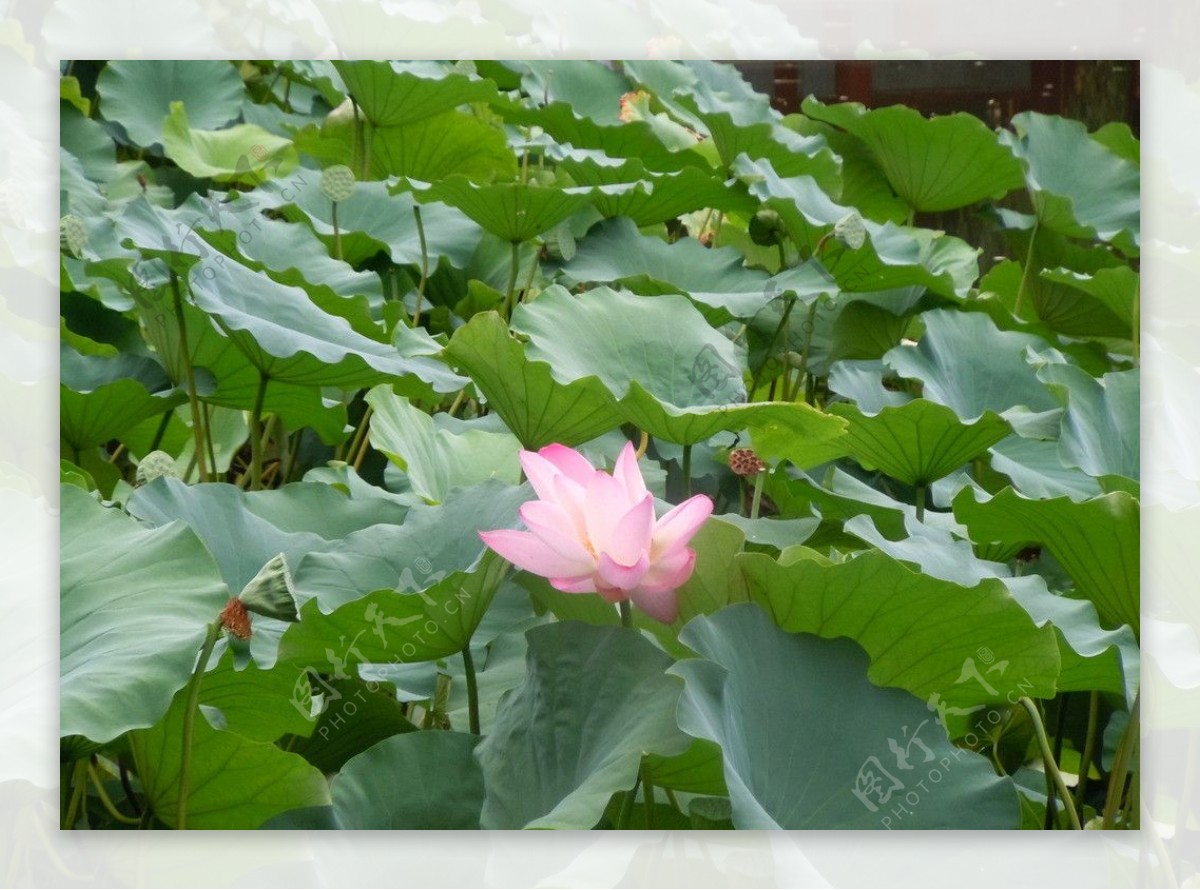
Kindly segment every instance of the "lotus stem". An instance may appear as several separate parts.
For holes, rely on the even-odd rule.
[[[134,825],[138,824],[139,819],[123,815],[117,809],[105,790],[94,764],[88,762],[87,770],[102,804],[108,813],[116,820],[121,823]]]
[[[510,321],[515,307],[515,302],[514,298],[516,281],[519,267],[521,242],[513,240],[511,254],[511,267],[505,297],[506,316]]]
[[[759,518],[759,514],[761,502],[762,493],[767,470],[763,470],[756,474],[753,492],[749,518],[753,520]]]
[[[1082,809],[1084,803],[1086,787],[1089,780],[1088,772],[1094,756],[1098,724],[1099,704],[1099,692],[1094,690],[1090,694],[1086,733],[1084,747],[1081,759],[1080,773],[1075,792],[1075,801],[1077,808]]]
[[[414,205],[413,210],[421,251],[421,276],[418,286],[415,310],[414,310],[412,325],[415,329],[419,324],[423,301],[428,279],[428,254],[426,237],[419,203]]]
[[[462,650],[468,702],[469,724],[470,733],[480,735],[480,712],[475,665],[470,650],[469,640]]]
[[[343,251],[341,233],[338,218],[338,201],[331,201],[332,212],[331,213],[331,219],[334,231],[335,243],[335,256],[337,260],[343,261]]]
[[[784,312],[769,342],[766,352],[766,356],[753,376],[749,396],[752,401],[758,387],[761,375],[772,355],[780,333],[786,325],[796,302],[796,296],[789,296]]]
[[[640,764],[639,766],[638,775],[631,790],[627,792],[623,801],[616,826],[616,830],[622,830],[626,828],[633,811],[637,793],[642,779]]]
[[[1013,315],[1019,319],[1023,305],[1024,297],[1029,283],[1034,261],[1034,250],[1036,238],[1039,228],[1039,224],[1036,220],[1030,236],[1025,265],[1016,296],[1013,311]]]
[[[190,682],[184,716],[182,736],[182,751],[180,769],[176,829],[185,831],[188,805],[192,743],[200,690],[204,673],[221,631],[221,623],[219,619],[209,624],[196,667]]]
[[[632,611],[631,602],[627,599],[619,601],[619,608],[621,624],[624,627],[629,628],[633,627]]]
[[[692,446],[689,444],[683,446],[682,459],[682,470],[684,494],[684,498],[690,498],[692,494],[691,471],[691,455]]]
[[[1135,746],[1139,730],[1139,696],[1135,700],[1128,724],[1115,753],[1112,773],[1110,777],[1102,823],[1102,828],[1109,829],[1114,827],[1117,814],[1121,807],[1125,783],[1128,776],[1131,757],[1131,749]]]
[[[916,518],[918,522],[923,522],[924,520],[927,497],[928,487],[925,483],[919,483],[915,488],[915,500]]]
[[[250,490],[255,491],[260,490],[262,485],[263,452],[264,448],[262,414],[269,377],[260,371],[259,382],[250,419],[251,454],[250,477]]]
[[[1075,830],[1081,830],[1082,828],[1071,796],[1053,755],[1040,713],[1035,703],[1027,697],[1021,697],[1020,702],[1030,716],[1037,738],[1045,769],[1063,801],[1071,826]]]
[[[174,306],[180,341],[180,350],[185,372],[192,421],[196,460],[201,481],[208,481],[208,474],[205,456],[205,444],[194,370],[191,359],[187,333],[186,321],[177,273],[172,269],[170,276],[174,299]]]

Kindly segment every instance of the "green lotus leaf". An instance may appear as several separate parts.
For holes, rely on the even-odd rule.
[[[473,755],[479,737],[470,734],[451,732],[411,732],[386,739],[350,759],[342,768],[332,785],[332,800],[339,827],[352,829],[478,829],[484,793],[482,773]]]
[[[446,355],[455,366],[470,376],[487,400],[490,408],[498,413],[526,449],[535,450],[554,442],[574,446],[590,440],[620,425],[622,418],[611,395],[596,378],[586,378],[566,384],[556,382],[549,364],[528,359],[523,345],[513,338],[497,312],[479,313],[456,331],[446,349]]]
[[[1138,166],[1090,136],[1082,123],[1056,116],[1026,111],[1012,118],[1013,133],[1002,132],[999,139],[1025,167],[1025,179],[1040,225],[1070,237],[1095,238],[1112,243],[1127,254],[1137,255],[1140,243],[1140,172]]]
[[[477,750],[486,789],[481,821],[484,828],[591,828],[598,823],[612,794],[632,787],[644,753],[680,754],[689,742],[676,726],[674,716],[680,684],[664,672],[672,660],[632,630],[620,627],[598,627],[577,622],[562,622],[527,631],[529,644],[525,680],[502,700],[493,729]]]
[[[70,484],[61,487],[62,531],[60,618],[61,630],[60,730],[63,735],[79,735],[104,743],[131,729],[151,726],[165,714],[174,695],[190,679],[206,630],[230,595],[213,560],[197,536],[180,522],[149,530],[116,509],[105,508],[92,495]]]
[[[256,829],[271,817],[291,809],[328,804],[331,796],[323,774],[296,754],[287,752],[268,742],[254,741],[236,733],[214,729],[203,716],[196,716],[190,752],[190,785],[187,827],[193,829]],[[177,820],[183,730],[187,701],[187,693],[180,693],[163,719],[152,727],[130,733],[129,744],[144,793],[157,818],[172,827]]]
[[[166,156],[193,177],[245,184],[258,184],[268,176],[286,176],[298,164],[298,158],[290,140],[276,136],[255,125],[243,124],[220,130],[206,130],[190,127],[186,109],[182,102],[172,102],[169,115],[163,125],[162,139]]]
[[[963,112],[928,118],[913,109],[900,105],[868,110],[857,102],[827,106],[810,96],[801,104],[804,114],[842,129],[862,140],[869,148],[893,189],[917,212],[938,212],[964,207],[985,199],[998,199],[1023,184],[1022,169],[1012,155],[978,117]]]
[[[691,735],[713,741],[721,747],[735,828],[746,829],[1018,828],[1021,823],[1016,791],[1009,777],[998,777],[985,757],[954,747],[922,702],[900,690],[878,688],[868,680],[868,658],[853,642],[784,633],[754,604],[741,604],[694,620],[683,632],[683,641],[700,655],[670,669],[686,683],[679,710],[680,725]],[[939,783],[929,795],[909,788],[934,788],[929,779]]]
[[[1104,625],[1112,629],[1128,623],[1137,634],[1140,626],[1139,532],[1140,514],[1138,499],[1124,492],[1115,492],[1079,502],[1064,497],[1034,501],[1007,488],[989,500],[981,502],[966,488],[954,498],[954,514],[969,528],[972,540],[978,543],[1000,542],[1009,545],[1038,543],[1048,548],[1075,582],[1077,595],[1092,601]]]
[[[96,87],[102,101],[102,113],[106,119],[120,124],[135,144],[150,149],[164,142],[164,126],[173,102],[181,102],[186,109],[191,125],[199,130],[218,130],[240,115],[244,86],[235,65],[224,61],[177,61],[113,60],[105,65],[97,80]]]

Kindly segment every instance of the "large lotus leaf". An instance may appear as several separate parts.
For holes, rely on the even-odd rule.
[[[680,725],[691,735],[716,742],[722,750],[735,827],[742,829],[1018,828],[1020,821],[1018,801],[1011,779],[997,776],[984,757],[953,746],[924,703],[897,689],[880,689],[868,680],[868,658],[853,642],[784,633],[756,606],[745,603],[693,621],[684,631],[681,639],[701,656],[670,669],[686,681],[679,709]]]
[[[256,270],[265,270],[275,281],[304,289],[315,303],[326,312],[346,318],[355,330],[374,339],[384,340],[384,330],[373,321],[381,312],[385,298],[380,274],[369,271],[356,271],[350,264],[331,257],[324,244],[312,229],[263,216],[247,201],[235,201],[218,207],[232,211],[220,221],[222,228],[210,232],[201,222],[196,225],[206,240],[228,257],[238,257],[242,263]]]
[[[1102,493],[1100,485],[1095,478],[1076,468],[1065,466],[1061,458],[1059,443],[1051,440],[1040,440],[1011,436],[990,448],[992,468],[1008,477],[1017,491],[1030,498],[1051,498],[1066,495],[1076,500],[1086,500]]]
[[[573,106],[565,102],[554,101],[539,108],[507,104],[500,107],[506,121],[513,124],[541,127],[560,144],[569,144],[577,149],[597,149],[614,158],[638,158],[652,171],[675,171],[694,165],[709,170],[708,163],[701,154],[679,145],[665,143],[652,122],[641,120],[611,124],[598,121],[577,112]]]
[[[188,682],[208,625],[216,617],[229,594],[212,559],[196,535],[180,522],[149,530],[119,511],[101,506],[94,496],[69,484],[61,488],[60,623],[60,730],[63,735],[77,734],[104,743],[131,729],[150,726],[165,713],[174,694]]]
[[[322,162],[323,166],[343,164],[354,169],[361,179],[383,179],[389,176],[409,177],[425,182],[437,181],[453,174],[460,174],[479,182],[513,178],[516,172],[516,160],[501,130],[473,115],[451,110],[406,125],[379,127],[363,124],[365,135],[359,137],[352,114],[340,112],[330,116],[322,126],[310,125],[295,135],[296,147]],[[365,176],[362,156],[367,153]]]
[[[283,552],[294,572],[304,555],[325,550],[354,532],[378,524],[399,525],[408,511],[400,505],[378,499],[352,499],[334,487],[317,483],[294,483],[275,490],[248,493],[228,484],[185,485],[176,479],[163,479],[139,488],[127,503],[130,513],[157,526],[179,519],[189,524],[203,540],[220,565],[222,576],[231,589],[240,591],[271,557]]]
[[[289,706],[306,713],[314,708],[314,690],[320,694],[320,713],[308,737],[289,736],[281,743],[327,774],[338,772],[347,761],[383,740],[399,734],[418,732],[418,727],[406,718],[403,703],[398,699],[396,686],[373,679],[314,677],[304,668],[284,666],[294,681]],[[437,681],[431,675],[430,686]]]
[[[174,479],[160,479],[138,489],[126,505],[132,514],[158,526],[181,518],[198,534],[218,562],[222,576],[231,590],[240,591],[272,557],[282,553],[293,571],[307,554],[330,549],[351,532],[381,522],[399,523],[406,512],[400,505],[374,500],[352,500],[331,486],[301,482],[277,490],[247,493],[227,484],[186,485]],[[275,619],[259,616],[254,619],[250,653],[258,664],[267,668],[274,663],[278,639],[286,625]]]
[[[146,418],[159,415],[186,400],[186,393],[172,386],[161,365],[149,356],[123,352],[116,356],[84,355],[65,343],[60,348],[60,429],[63,440],[77,451],[118,438]]]
[[[288,626],[279,643],[279,661],[314,673],[327,674],[339,679],[347,677],[346,668],[366,664],[397,664],[440,659],[460,652],[467,645],[507,571],[509,565],[489,550],[471,571],[432,574],[417,583],[430,585],[414,592],[384,587],[338,607],[328,614],[322,612],[315,597],[302,606],[299,622]],[[404,583],[405,575],[394,572],[390,584]],[[371,568],[377,574],[383,567],[381,561]]]
[[[219,330],[205,313],[190,304],[184,304],[184,311],[193,366],[202,374],[211,375],[214,387],[203,392],[204,400],[217,406],[248,411],[253,408],[258,394],[259,372],[239,347]],[[319,388],[273,380],[267,388],[263,404],[264,416],[277,414],[291,430],[309,426],[329,445],[345,440],[347,416],[345,405],[340,401],[325,399]],[[155,345],[159,356],[175,379],[184,381],[185,374],[177,327],[165,323],[161,328],[163,335]],[[143,320],[166,311],[165,305],[139,301]]]
[[[1100,265],[1113,260],[1112,254],[1105,248],[1100,247],[1091,252],[1080,251],[1068,246],[1067,239],[1048,230],[1039,230],[1033,245],[1032,269],[1041,273],[1025,277],[1023,264],[1012,260],[1004,260],[996,264],[980,282],[981,291],[995,293],[1011,319],[1018,315],[1055,332],[1073,337],[1108,338],[1131,338],[1131,321],[1120,317],[1114,310],[1088,292],[1090,288],[1106,295],[1112,279],[1105,280],[1100,289],[1094,288],[1090,274],[1107,273],[1125,267]],[[1012,251],[1029,258],[1029,233],[1011,232]],[[1062,266],[1065,261],[1085,268],[1070,273]],[[1012,323],[1002,317],[997,322],[1012,327]],[[1016,302],[1021,294],[1021,306]]]
[[[986,314],[940,309],[922,313],[925,330],[917,346],[900,345],[886,354],[883,361],[902,376],[922,381],[924,397],[952,408],[964,420],[974,419],[989,411],[996,412],[1014,423],[1015,415],[1056,411],[1059,407],[1051,392],[1038,378],[1037,371],[1026,359],[1027,350],[1039,352],[1049,348],[1045,341],[1037,337],[1010,331],[1000,331]]]
[[[655,94],[656,99],[674,115],[694,126],[703,127],[703,121],[692,109],[708,113],[725,110],[735,115],[739,124],[762,122],[771,123],[779,120],[779,114],[771,108],[769,97],[756,91],[736,68],[718,63],[695,61],[674,61],[650,59],[622,61],[622,69],[626,75]]]
[[[895,193],[870,147],[859,138],[834,126],[797,113],[785,116],[782,121],[783,125],[805,135],[822,135],[831,148],[842,160],[842,189],[835,197],[841,204],[857,209],[863,217],[880,223],[890,221],[898,224],[906,221],[912,206]]]
[[[486,230],[508,242],[528,241],[591,204],[593,190],[589,188],[559,188],[532,183],[504,182],[487,185],[475,185],[466,176],[454,175],[434,181],[417,182],[418,177],[410,177],[408,185],[420,203],[442,202],[458,209]]]
[[[214,729],[202,716],[196,716],[191,747],[187,827],[191,829],[255,829],[272,816],[293,809],[330,803],[329,789],[321,772],[298,756],[267,742],[254,741],[236,733]],[[170,827],[177,823],[183,730],[188,696],[185,691],[178,694],[165,717],[151,728],[130,733],[129,744],[141,785],[155,816]]]
[[[371,444],[405,472],[414,493],[430,502],[442,502],[452,489],[471,485],[490,478],[516,483],[521,473],[517,457],[521,444],[509,431],[489,418],[481,421],[463,421],[444,413],[431,416],[413,406],[407,398],[397,395],[387,386],[377,386],[366,395],[366,402],[374,409],[369,434]]]
[[[512,320],[512,330],[528,337],[526,356],[549,363],[555,379],[564,384],[595,375],[619,401],[626,418],[651,434],[686,445],[701,441],[721,430],[738,430],[774,422],[786,423],[807,441],[818,444],[841,434],[841,422],[803,404],[781,403],[744,404],[745,390],[741,375],[744,362],[741,349],[711,327],[685,297],[669,294],[645,298],[600,286],[575,297],[559,286],[551,286],[533,302],[519,306]]]
[[[610,392],[596,378],[585,378],[564,385],[556,381],[548,363],[527,359],[524,346],[510,335],[506,325],[496,312],[478,313],[455,332],[445,353],[452,363],[472,378],[476,387],[486,397],[489,407],[499,415],[526,449],[534,450],[555,442],[575,447],[621,425],[622,417]]]
[[[642,234],[630,219],[612,219],[592,229],[580,245],[574,257],[561,268],[569,280],[580,282],[619,283],[640,294],[684,293],[703,304],[728,311],[724,321],[731,317],[750,318],[783,292],[783,288],[761,270],[748,268],[741,253],[732,247],[707,248],[693,238],[682,239],[672,244],[656,236]],[[827,293],[833,286],[825,277],[816,277],[818,284]]]
[[[612,125],[620,122],[620,100],[632,87],[623,74],[604,62],[586,61],[530,60],[514,64],[522,70],[521,85],[527,94],[543,103],[566,102],[580,115],[602,124]]]
[[[184,104],[172,101],[169,115],[163,125],[162,140],[166,155],[187,173],[196,178],[210,178],[220,181],[254,185],[259,184],[268,176],[288,175],[298,163],[298,158],[290,140],[272,134],[257,125],[243,124],[220,130],[205,130],[191,127]]]
[[[229,731],[255,741],[274,742],[289,733],[306,737],[313,731],[315,721],[304,709],[296,707],[293,699],[296,677],[294,672],[282,667],[265,670],[251,664],[240,670],[235,668],[233,653],[227,650],[216,665],[208,670],[204,677],[199,698],[201,709],[210,723],[216,728]]]
[[[964,112],[927,119],[914,109],[899,105],[869,110],[857,102],[827,106],[810,96],[801,105],[806,115],[844,129],[867,144],[894,190],[916,211],[937,212],[960,208],[985,199],[998,199],[1023,184],[1022,167],[980,119]]]
[[[707,208],[725,211],[753,212],[755,203],[743,193],[726,187],[719,178],[694,166],[667,173],[651,172],[638,158],[614,159],[597,152],[577,151],[559,161],[559,169],[566,171],[577,184],[594,188],[594,205],[604,217],[628,217],[640,228],[673,219],[687,212]],[[599,186],[635,183],[634,188],[617,191],[602,190]]]
[[[1039,273],[1042,279],[1069,287],[1091,296],[1128,325],[1133,325],[1139,296],[1140,274],[1128,266],[1121,265],[1116,267],[1098,269],[1091,274],[1071,270],[1066,268],[1044,269]]]
[[[115,60],[107,63],[98,78],[96,86],[102,101],[102,114],[107,120],[119,122],[136,145],[150,148],[163,141],[164,122],[170,112],[172,102],[182,102],[194,127],[204,130],[217,130],[239,115],[244,94],[243,84],[235,65],[225,61],[133,60]]]
[[[477,531],[518,527],[518,507],[533,496],[528,486],[513,486],[491,481],[453,492],[444,504],[433,506],[421,504],[411,509],[401,525],[382,521],[387,514],[381,511],[379,523],[348,533],[335,548],[315,551],[304,557],[294,568],[297,593],[302,599],[315,598],[326,612],[377,591],[420,592],[456,572],[474,570],[485,550]]]
[[[393,830],[478,829],[484,794],[483,776],[473,754],[478,739],[475,735],[453,732],[410,732],[388,738],[352,758],[344,765],[332,784],[332,801],[339,826],[344,829],[386,829]]]
[[[739,158],[734,166],[735,175],[746,184],[751,193],[779,215],[795,244],[809,255],[821,247],[819,259],[844,290],[877,291],[919,284],[944,297],[964,296],[978,277],[977,251],[963,241],[928,230],[898,226],[890,222],[862,221],[867,236],[862,245],[854,248],[831,235],[837,223],[858,211],[835,203],[811,176],[781,177],[767,161]]]
[[[386,182],[357,182],[349,198],[337,204],[338,227],[341,234],[344,261],[356,265],[368,260],[382,249],[397,264],[420,265],[422,256],[414,209],[416,202],[411,194],[392,195]],[[320,176],[313,171],[302,169],[287,179],[268,181],[262,188],[238,198],[262,209],[279,209],[292,221],[311,227],[333,251],[332,203],[320,192]],[[481,235],[480,228],[455,209],[436,203],[421,206],[421,222],[426,238],[426,255],[430,270],[436,268],[443,257],[458,268],[469,262]]]
[[[846,531],[879,548],[894,558],[914,563],[926,574],[970,587],[987,578],[999,578],[1040,628],[1048,623],[1053,626],[1058,640],[1061,665],[1056,687],[1061,691],[1097,689],[1125,696],[1130,705],[1138,686],[1138,646],[1129,628],[1123,627],[1113,631],[1103,629],[1092,603],[1053,594],[1039,575],[1014,577],[1006,565],[977,558],[970,543],[957,538],[948,531],[911,520],[905,521],[909,536],[893,541],[880,534],[868,516],[854,517],[844,525]]]
[[[844,563],[826,566],[814,560],[803,560],[784,566],[760,553],[739,556],[753,600],[765,608],[784,631],[812,633],[829,638],[848,635],[871,655],[870,679],[879,685],[901,687],[925,700],[935,697],[954,705],[1004,701],[1007,694],[1052,697],[1061,664],[1053,631],[1046,627],[1039,628],[999,580],[987,578],[970,587],[916,572],[878,550],[869,550]],[[967,681],[965,670],[980,649],[989,649],[1009,666],[1005,671],[987,674],[986,682]]]
[[[481,822],[484,828],[593,828],[599,821],[612,794],[632,788],[644,753],[671,755],[682,753],[689,742],[674,723],[680,685],[665,673],[672,660],[633,630],[620,627],[598,627],[571,621],[546,625],[528,631],[527,675],[522,684],[502,699],[493,729],[477,750],[486,790]]]
[[[197,306],[218,320],[229,337],[265,377],[289,383],[328,386],[360,386],[413,375],[442,392],[458,391],[466,382],[440,363],[424,356],[405,357],[396,348],[371,339],[355,331],[345,319],[326,314],[310,300],[304,290],[277,283],[269,277],[234,262],[204,264],[192,269],[191,290]]]
[[[781,176],[809,175],[827,191],[837,193],[841,187],[841,163],[821,135],[804,135],[782,125],[778,114],[771,109],[767,97],[742,91],[740,95],[714,90],[706,84],[698,83],[692,90],[676,92],[674,102],[691,120],[695,127],[710,138],[724,167],[731,170],[740,155],[769,162]]]
[[[332,64],[341,77],[345,89],[358,105],[360,112],[373,127],[401,126],[419,121],[470,103],[490,101],[498,95],[495,84],[490,81],[469,78],[465,75],[439,70],[429,63],[403,66],[396,62],[361,60],[357,61],[336,61]]]
[[[1137,255],[1140,243],[1140,172],[1138,166],[1091,137],[1082,122],[1028,111],[1011,118],[1015,133],[1002,132],[999,138],[1024,165],[1026,183],[1040,224],[1070,237],[1095,238],[1113,243],[1125,253]]]
[[[1059,442],[1059,450],[1064,466],[1080,468],[1092,476],[1117,475],[1132,479],[1140,479],[1140,372],[1135,370],[1108,373],[1098,380],[1072,365],[1056,364],[1043,367],[1038,376],[1061,396],[1066,405]]]
[[[969,528],[972,540],[981,544],[999,542],[1009,545],[1039,543],[1048,549],[1076,583],[1076,594],[1093,602],[1103,623],[1110,628],[1129,623],[1136,634],[1140,626],[1140,513],[1138,500],[1126,492],[1113,492],[1078,503],[1065,496],[1042,501],[1024,498],[1009,487],[987,501],[977,502],[972,492],[966,488],[953,499],[954,515]]]
[[[989,410],[970,422],[964,422],[951,408],[923,399],[917,399],[900,406],[885,406],[876,413],[866,413],[848,402],[830,405],[830,413],[849,420],[846,432],[839,444],[865,468],[882,470],[890,476],[911,485],[926,485],[950,473],[1011,433],[1009,425],[998,415]]]

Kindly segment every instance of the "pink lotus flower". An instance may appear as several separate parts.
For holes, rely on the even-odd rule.
[[[653,496],[646,489],[632,444],[625,445],[611,475],[590,465],[578,451],[553,443],[536,452],[521,451],[520,461],[539,499],[524,503],[518,513],[529,531],[503,530],[479,532],[486,545],[519,568],[546,577],[554,588],[569,593],[598,593],[612,604],[628,599],[647,614],[664,623],[672,623],[678,615],[676,591],[692,574],[697,554],[687,544],[714,509],[709,497],[698,494],[655,519]]]

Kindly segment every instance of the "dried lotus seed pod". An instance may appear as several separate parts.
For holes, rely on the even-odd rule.
[[[356,180],[353,172],[347,165],[333,165],[323,170],[320,185],[320,190],[325,197],[334,202],[345,201],[352,195]]]

